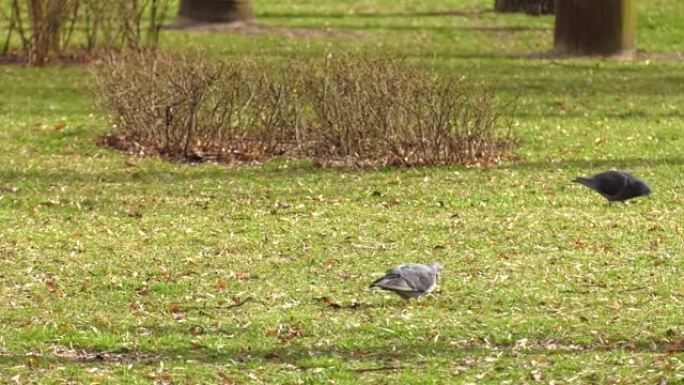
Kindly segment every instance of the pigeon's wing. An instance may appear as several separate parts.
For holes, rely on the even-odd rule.
[[[597,191],[606,196],[613,196],[618,194],[624,189],[627,184],[629,179],[629,175],[616,171],[610,171],[595,175],[592,179],[596,182],[596,187]]]
[[[433,270],[427,266],[421,265],[406,265],[401,267],[401,276],[413,290],[422,292],[427,291],[435,285],[435,274]]]
[[[388,274],[383,277],[379,279],[372,283],[371,287],[379,287],[388,290],[404,292],[411,292],[416,290],[400,275],[396,274]]]
[[[395,275],[400,276],[401,274],[401,269],[406,265],[400,265],[400,266],[392,268],[393,269],[387,270],[386,275]]]

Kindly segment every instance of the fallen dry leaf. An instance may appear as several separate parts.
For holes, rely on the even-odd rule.
[[[542,381],[544,376],[542,372],[538,370],[534,370],[531,372],[531,376],[534,381],[538,381],[536,382]]]
[[[289,342],[294,339],[302,336],[301,332],[296,326],[292,325],[288,325],[287,330],[279,335],[279,338],[281,342],[285,343]]]
[[[58,286],[54,279],[51,277],[49,277],[45,279],[45,284],[47,289],[51,292],[53,292],[57,290],[58,288]]]
[[[400,200],[399,200],[395,198],[381,203],[381,205],[385,207],[385,208],[389,208],[397,205],[400,204]]]
[[[282,343],[286,343],[291,341],[294,339],[302,336],[301,332],[296,325],[280,324],[276,327],[269,328],[264,331],[265,336],[277,337]]]
[[[235,380],[226,374],[222,373],[220,373],[219,376],[222,385],[233,385],[237,384],[236,380]]]
[[[339,303],[332,300],[328,297],[327,296],[323,296],[318,299],[328,306],[332,308],[342,308],[342,305]]]
[[[29,367],[36,367],[38,364],[38,359],[35,357],[32,356],[28,357],[26,365]]]

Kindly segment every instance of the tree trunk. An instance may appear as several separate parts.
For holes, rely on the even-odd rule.
[[[495,0],[495,11],[503,13],[514,12],[519,12],[523,11],[523,7],[527,2],[527,0]]]
[[[511,12],[523,12],[534,15],[547,14],[554,14],[555,10],[555,4],[556,0],[495,0],[495,11],[504,13]]]
[[[206,23],[226,23],[238,21],[248,21],[254,18],[252,7],[251,0],[181,0],[180,8],[178,14],[179,24]]]
[[[554,44],[556,53],[570,55],[592,55],[632,57],[636,50],[635,40],[636,32],[636,0],[558,0],[556,7],[556,18],[554,38]]]

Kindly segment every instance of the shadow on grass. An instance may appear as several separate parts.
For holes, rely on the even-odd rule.
[[[491,344],[484,341],[476,341],[461,345],[441,341],[434,343],[426,340],[418,343],[407,343],[398,338],[393,340],[362,344],[337,348],[324,348],[293,342],[274,342],[272,346],[258,348],[247,346],[238,348],[215,350],[196,343],[186,348],[160,349],[155,351],[121,351],[115,352],[101,351],[85,348],[55,348],[53,352],[43,353],[29,352],[0,354],[0,365],[11,366],[26,365],[28,357],[32,356],[49,363],[138,363],[156,365],[160,361],[193,361],[211,364],[234,362],[243,364],[254,363],[270,363],[275,365],[288,364],[299,370],[304,370],[321,368],[333,370],[366,371],[375,369],[415,369],[432,358],[441,358],[448,357],[450,360],[469,357],[483,357],[494,352],[509,355],[527,355],[568,356],[606,352],[645,353],[663,354],[684,352],[684,340],[668,342],[641,340],[580,344],[552,339],[540,340],[526,340],[525,345],[509,344]],[[407,366],[391,366],[390,363],[405,362]],[[326,364],[315,363],[327,360]],[[344,361],[344,366],[338,364]]]
[[[312,165],[307,160],[288,162],[288,167],[280,169],[276,166],[262,165],[242,165],[236,166],[196,164],[189,166],[189,170],[177,169],[161,170],[140,168],[127,171],[118,170],[86,171],[63,169],[56,170],[36,169],[22,171],[16,170],[0,170],[0,191],[16,184],[30,184],[53,185],[68,183],[118,184],[124,183],[154,185],[174,184],[180,181],[213,180],[220,180],[228,182],[237,182],[244,181],[260,183],[281,178],[289,178],[299,175],[308,175],[329,173],[334,171]],[[181,168],[185,163],[170,163]]]
[[[412,12],[408,11],[400,12],[370,12],[346,13],[338,12],[334,13],[326,12],[265,12],[256,14],[258,19],[279,18],[344,18],[348,17],[357,18],[373,18],[396,17],[406,17],[410,18],[417,17],[463,16],[468,16],[479,15],[489,13],[493,13],[494,9],[480,8],[457,8],[455,9],[449,9],[426,11],[418,11]]]
[[[631,111],[630,112],[618,113],[601,113],[601,116],[606,118],[618,120],[641,119],[684,119],[684,112],[673,111],[669,112],[655,112]],[[520,118],[531,118],[543,116],[545,118],[556,118],[560,119],[577,118],[584,118],[586,115],[585,111],[562,112],[557,109],[554,111],[550,111],[546,110],[534,113],[526,112],[514,112],[513,116]],[[546,108],[552,108],[551,104]]]
[[[399,24],[397,25],[340,25],[332,26],[334,30],[357,31],[367,31],[371,30],[390,31],[398,32],[405,31],[413,32],[428,31],[440,33],[457,32],[471,32],[494,33],[538,32],[547,32],[551,33],[553,29],[546,27],[524,26],[447,26],[413,25],[405,25]],[[288,25],[289,27],[304,28],[311,27],[308,25],[298,25]],[[501,57],[501,55],[497,55],[496,57]]]
[[[11,187],[24,184],[30,185],[97,184],[170,185],[180,183],[202,180],[221,180],[239,183],[243,181],[250,184],[273,183],[281,178],[288,180],[296,176],[308,175],[343,174],[389,173],[402,172],[411,173],[426,169],[462,168],[462,166],[451,166],[404,168],[353,169],[339,170],[305,166],[301,168],[293,167],[280,171],[272,171],[259,167],[222,167],[204,168],[199,164],[194,172],[151,170],[140,170],[132,172],[117,171],[87,172],[72,170],[44,171],[40,170],[18,171],[0,170],[0,179],[3,183],[0,187],[0,192],[13,193],[22,192],[21,188],[15,191]],[[616,159],[574,159],[507,162],[491,167],[493,169],[551,170],[560,168],[575,169],[613,168],[630,170],[635,168],[684,165],[684,157],[667,157],[661,158],[633,157]],[[463,170],[477,172],[477,167]]]
[[[513,163],[504,164],[494,167],[502,169],[524,169],[529,170],[542,169],[574,168],[578,169],[609,168],[628,169],[646,167],[671,166],[680,166],[684,165],[684,157],[651,158],[637,157],[632,158],[612,159],[592,159],[588,160],[580,159],[573,159],[553,161],[524,161]]]

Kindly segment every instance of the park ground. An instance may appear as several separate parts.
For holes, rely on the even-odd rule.
[[[418,384],[441,383],[668,384],[684,382],[684,204],[684,21],[684,3],[679,0],[640,1],[637,61],[539,58],[552,47],[553,17],[491,14],[492,0],[369,1],[254,1],[257,20],[269,27],[228,34],[203,31],[170,31],[162,36],[163,49],[184,50],[202,47],[218,57],[236,55],[270,58],[382,52],[463,77],[466,82],[485,85],[499,97],[514,135],[521,139],[512,159],[494,166],[364,170],[320,169],[305,161],[276,160],[257,165],[184,164],[131,156],[95,145],[98,137],[109,129],[106,112],[93,105],[87,66],[47,67],[0,66],[0,382],[22,384],[236,384],[257,383]],[[440,261],[444,267],[437,291],[420,302],[404,307],[399,298],[366,289],[369,282],[393,264]],[[613,168],[628,170],[650,182],[653,197],[609,206],[600,196],[570,182],[574,177]]]

